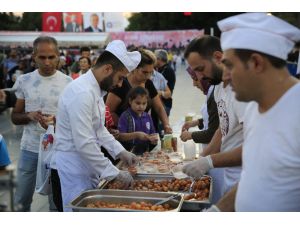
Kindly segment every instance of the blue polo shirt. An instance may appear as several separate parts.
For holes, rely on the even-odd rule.
[[[128,133],[140,131],[145,133],[148,134],[152,134],[156,132],[153,123],[151,116],[149,114],[145,112],[140,116],[139,116],[134,112],[133,112],[131,108],[128,108],[127,110],[122,113],[119,119],[118,124],[118,129],[120,133]],[[134,144],[143,143],[146,141],[137,140],[134,140]]]

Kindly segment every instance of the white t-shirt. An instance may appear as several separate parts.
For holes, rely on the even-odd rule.
[[[236,198],[235,207],[236,211],[300,211],[300,128],[299,124],[300,118],[300,83],[286,92],[273,107],[266,112],[262,114],[258,112],[258,104],[253,102],[249,104],[245,113],[244,130],[243,159],[243,168]]]
[[[62,92],[64,88],[72,79],[66,75],[57,70],[54,75],[47,77],[41,76],[37,70],[33,71],[33,72],[23,75],[18,78],[18,84],[16,94],[17,99],[25,99],[25,112],[31,112],[40,110],[45,113],[56,113],[59,96]],[[33,152],[38,153],[39,149],[40,134],[45,133],[45,129],[44,129],[36,122],[32,121],[25,125],[21,141],[21,149]]]
[[[232,87],[230,85],[224,86],[223,82],[215,87],[214,95],[218,110],[221,131],[222,135],[222,139],[221,150],[222,152],[231,150],[240,146],[243,144],[243,126],[244,114],[247,103],[237,101],[235,97],[235,93],[232,91]],[[224,170],[224,193],[230,190],[230,188],[238,182],[240,177],[241,167],[225,167]]]

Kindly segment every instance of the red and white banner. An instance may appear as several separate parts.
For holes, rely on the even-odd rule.
[[[123,40],[127,46],[130,45],[140,46],[144,46],[152,48],[170,48],[174,46],[178,47],[181,46],[186,46],[190,41],[196,37],[204,35],[204,30],[178,30],[174,31],[157,31],[151,32],[153,31],[131,32],[110,32],[112,40]]]
[[[62,13],[60,12],[44,12],[42,15],[43,24],[42,29],[43,31],[48,32],[59,32],[61,31],[62,17]]]

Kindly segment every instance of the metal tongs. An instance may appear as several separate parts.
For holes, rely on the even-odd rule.
[[[195,182],[195,179],[192,177],[189,178],[193,181],[192,182],[189,189],[189,194],[193,193],[192,192],[192,189]]]
[[[154,204],[155,205],[162,205],[164,203],[168,202],[168,201],[173,199],[179,196],[181,196],[181,194],[179,193],[172,195],[169,197]]]

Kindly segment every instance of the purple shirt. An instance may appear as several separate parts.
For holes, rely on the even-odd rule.
[[[147,134],[150,134],[155,133],[155,130],[151,116],[147,113],[145,112],[140,116],[139,116],[134,112],[133,112],[131,108],[129,108],[124,112],[122,113],[119,119],[118,124],[118,129],[120,133],[129,133],[139,131],[141,131]],[[135,144],[136,143],[139,143],[143,141],[136,140]],[[130,115],[131,119],[127,117]],[[132,124],[130,123],[135,122]]]

